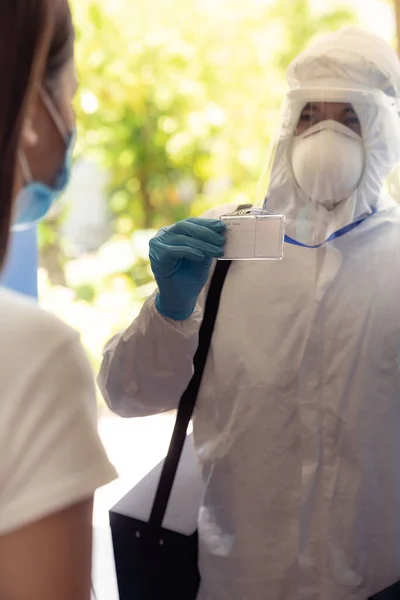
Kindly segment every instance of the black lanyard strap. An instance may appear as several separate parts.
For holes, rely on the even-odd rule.
[[[199,333],[199,344],[193,360],[194,373],[186,389],[181,398],[174,428],[168,452],[165,459],[150,517],[149,523],[156,527],[161,527],[164,519],[186,437],[188,428],[195,406],[202,379],[217,315],[222,289],[230,266],[232,261],[217,261],[214,273],[212,277],[207,297],[202,324]]]

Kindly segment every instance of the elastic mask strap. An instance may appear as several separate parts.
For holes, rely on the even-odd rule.
[[[305,139],[322,131],[333,131],[339,133],[356,141],[360,141],[362,139],[361,136],[356,133],[346,126],[342,124],[337,121],[331,119],[327,119],[314,125],[299,135],[294,137],[298,139]]]
[[[67,142],[69,137],[69,133],[65,124],[59,112],[55,106],[53,101],[45,89],[42,86],[39,90],[39,94],[46,108],[58,130],[64,141]]]
[[[373,216],[377,212],[377,208],[374,208],[370,214],[349,225],[346,226],[333,233],[328,239],[321,243],[316,245],[310,245],[304,244],[286,235],[284,239],[286,243],[301,247],[313,249],[317,249],[321,247],[325,244],[341,237],[356,228],[369,218]]]
[[[18,160],[19,160],[22,173],[24,179],[24,183],[27,184],[31,182],[32,181],[32,177],[31,172],[28,161],[25,155],[22,151],[18,151]]]

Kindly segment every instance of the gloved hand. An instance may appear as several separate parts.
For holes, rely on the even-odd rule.
[[[150,262],[159,290],[156,300],[156,307],[161,315],[176,320],[186,320],[193,312],[199,295],[208,278],[210,268],[213,258],[223,257],[223,247],[225,243],[225,225],[220,220],[199,218],[191,218],[162,229],[150,242]]]

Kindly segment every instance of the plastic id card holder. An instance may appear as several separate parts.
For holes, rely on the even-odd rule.
[[[284,237],[285,231],[285,219],[283,215],[279,215],[262,212],[257,213],[253,212],[244,213],[240,211],[230,215],[224,215],[220,217],[226,226],[226,241],[224,255],[220,260],[281,260],[283,257]]]

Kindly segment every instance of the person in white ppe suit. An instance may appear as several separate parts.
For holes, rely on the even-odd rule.
[[[205,489],[199,520],[201,600],[363,600],[400,580],[400,209],[384,190],[385,179],[400,160],[400,66],[394,51],[378,38],[357,28],[346,28],[328,36],[297,57],[288,70],[289,91],[284,106],[282,124],[272,159],[265,203],[267,210],[286,215],[286,241],[283,261],[234,261],[225,281],[218,316],[194,418],[194,437]],[[181,395],[190,380],[212,261],[224,252],[219,216],[228,211],[226,206],[199,219],[188,220],[161,231],[150,243],[150,257],[159,290],[147,301],[135,323],[107,344],[99,380],[104,395],[112,410],[125,417],[143,416],[176,408]]]

